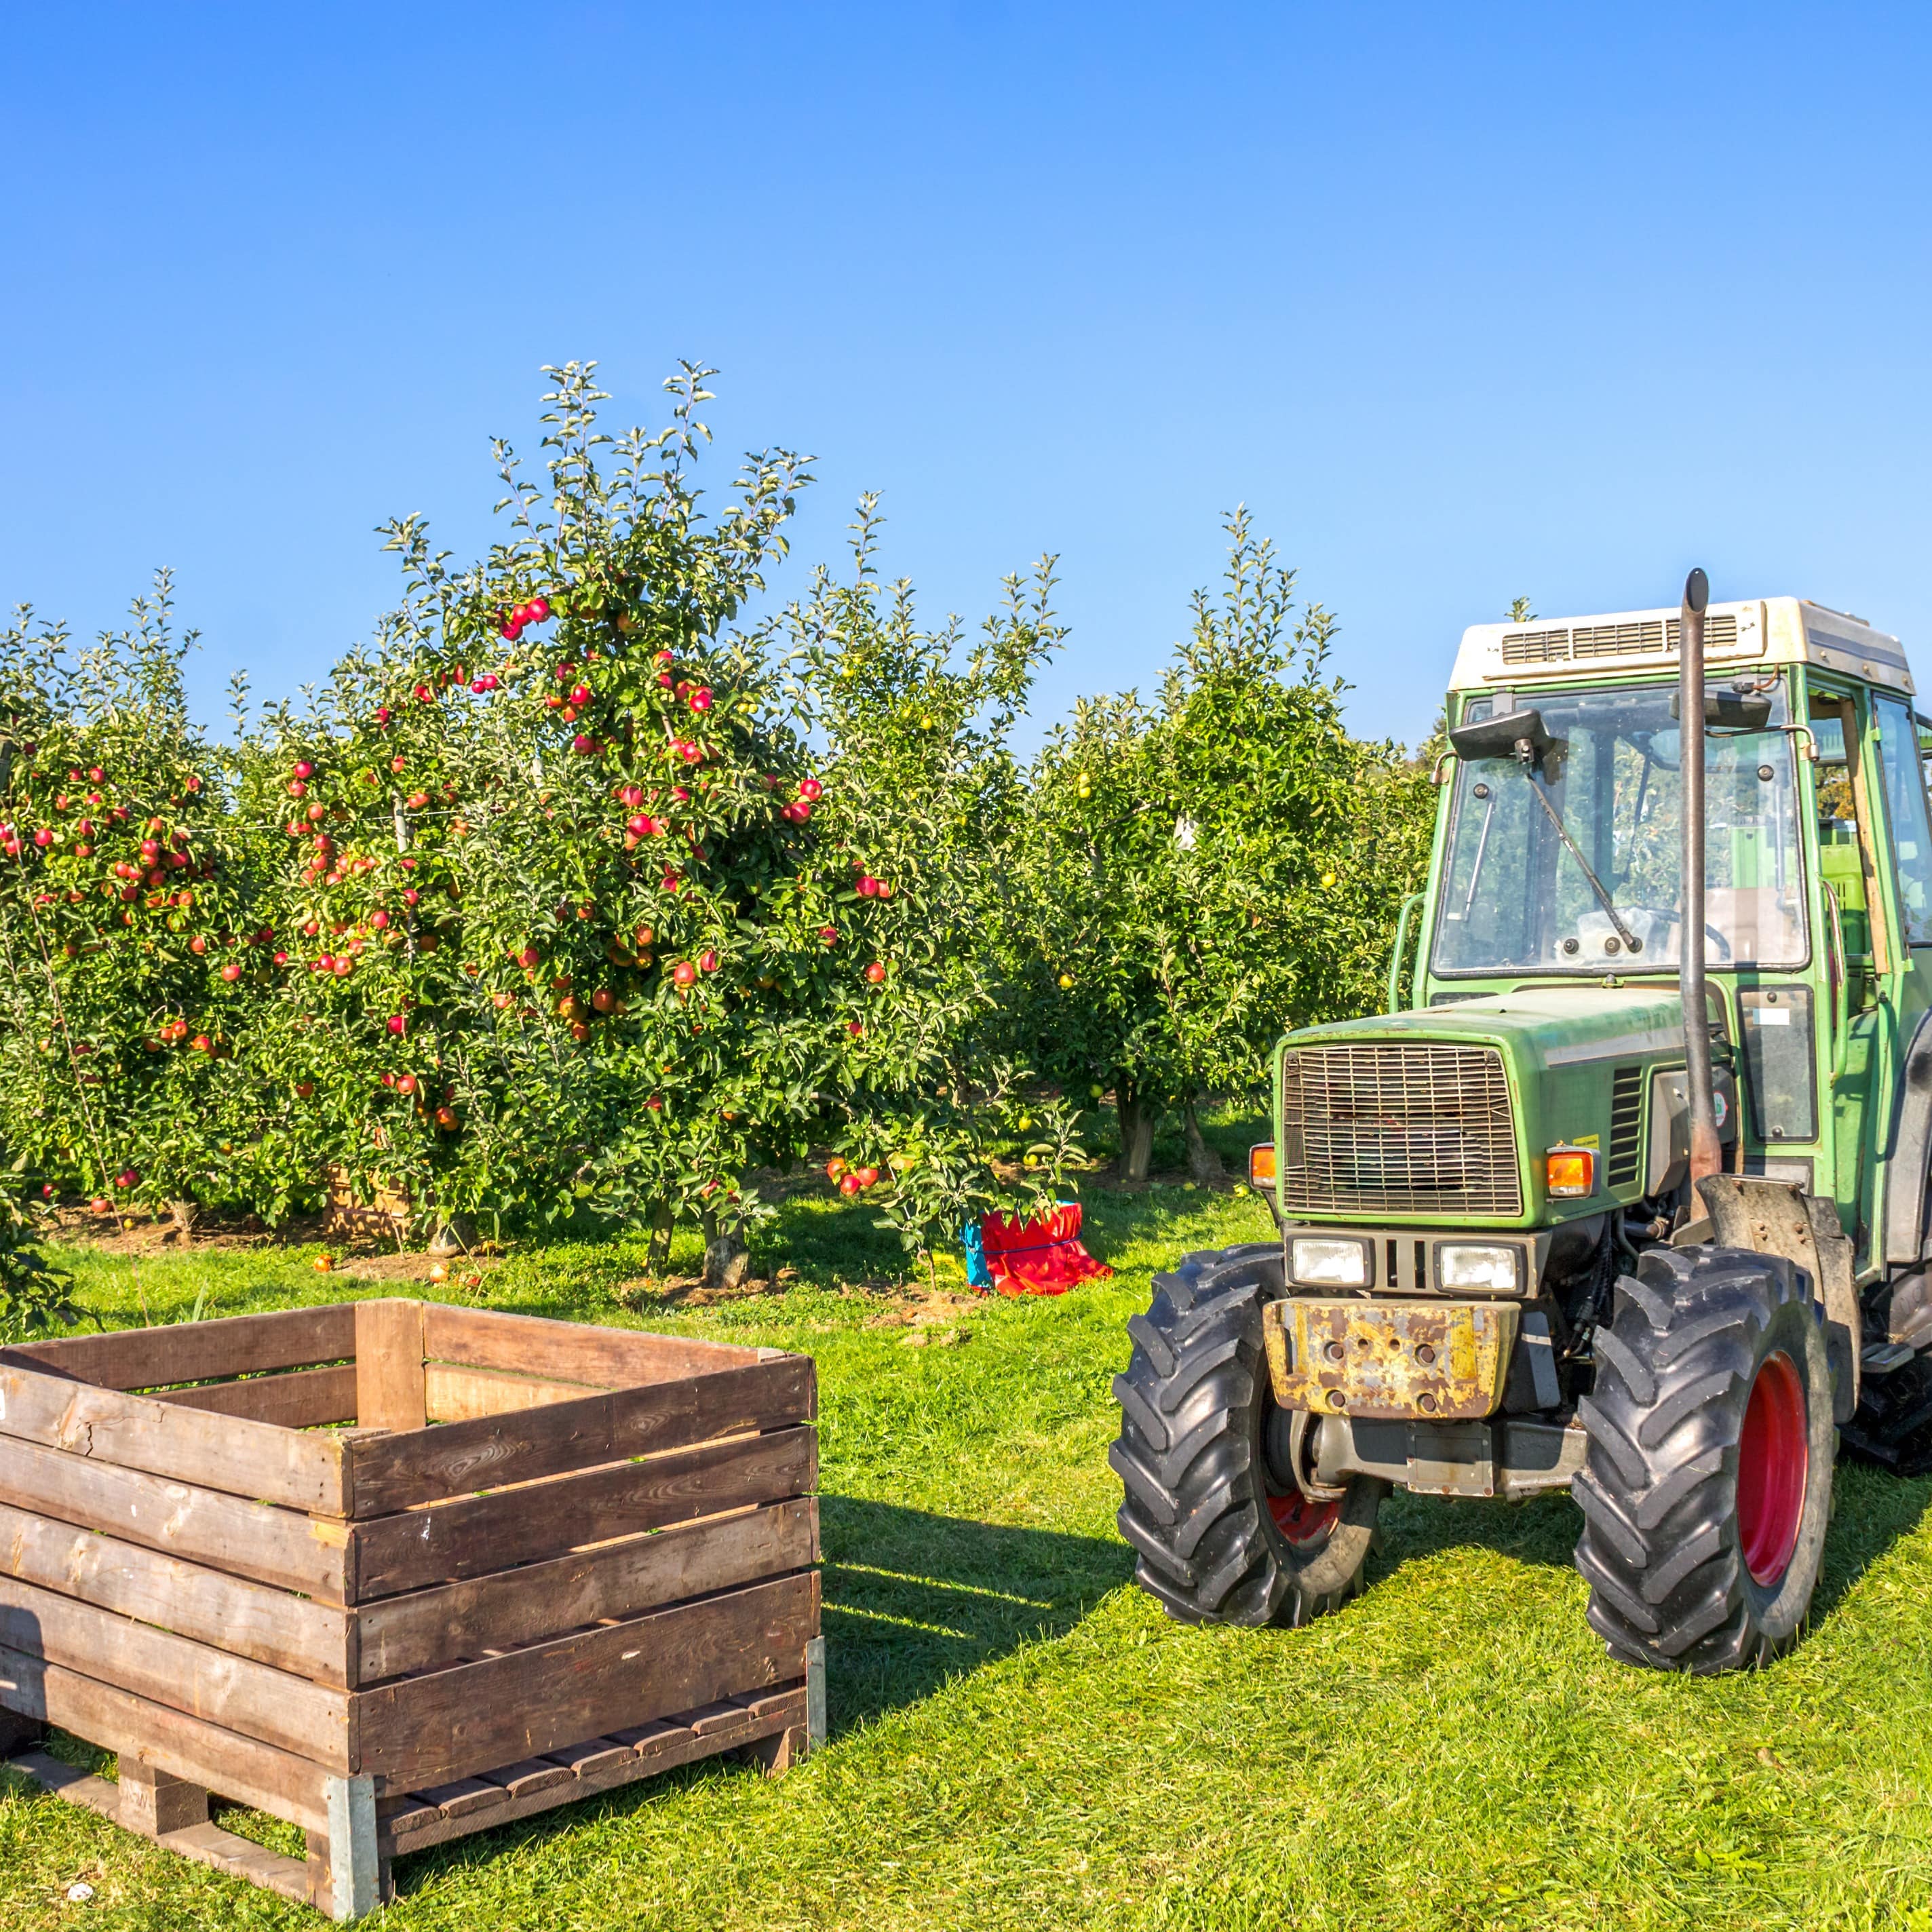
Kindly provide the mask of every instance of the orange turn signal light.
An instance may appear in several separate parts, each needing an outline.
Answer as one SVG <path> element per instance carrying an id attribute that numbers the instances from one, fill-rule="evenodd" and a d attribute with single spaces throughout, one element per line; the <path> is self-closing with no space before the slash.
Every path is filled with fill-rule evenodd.
<path id="1" fill-rule="evenodd" d="M 1276 1178 L 1276 1148 L 1273 1142 L 1251 1145 L 1249 1157 L 1249 1177 L 1251 1185 L 1258 1187 L 1264 1185 L 1272 1186 Z"/>
<path id="2" fill-rule="evenodd" d="M 1546 1154 L 1546 1186 L 1548 1196 L 1556 1198 L 1586 1198 L 1594 1191 L 1594 1174 L 1595 1154 L 1591 1149 L 1558 1145 Z"/>

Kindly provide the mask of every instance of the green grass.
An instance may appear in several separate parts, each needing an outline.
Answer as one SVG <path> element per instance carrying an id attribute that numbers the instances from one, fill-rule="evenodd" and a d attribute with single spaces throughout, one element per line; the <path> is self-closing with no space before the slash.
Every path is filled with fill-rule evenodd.
<path id="1" fill-rule="evenodd" d="M 716 1764 L 401 1862 L 396 1928 L 921 1927 L 1399 1928 L 1932 1926 L 1932 1539 L 1923 1517 L 1932 1484 L 1842 1471 L 1827 1575 L 1808 1641 L 1762 1675 L 1697 1682 L 1614 1666 L 1583 1624 L 1584 1589 L 1568 1563 L 1578 1518 L 1564 1497 L 1516 1507 L 1401 1498 L 1390 1507 L 1365 1598 L 1304 1633 L 1182 1630 L 1131 1586 L 1105 1453 L 1115 1425 L 1108 1388 L 1153 1270 L 1184 1251 L 1267 1234 L 1253 1201 L 1177 1187 L 1089 1197 L 1090 1243 L 1119 1272 L 1063 1300 L 976 1304 L 926 1331 L 879 1320 L 906 1304 L 876 1285 L 904 1271 L 896 1249 L 856 1211 L 794 1202 L 772 1240 L 802 1277 L 781 1293 L 697 1310 L 616 1293 L 642 1270 L 634 1244 L 557 1246 L 512 1256 L 478 1292 L 493 1306 L 806 1348 L 820 1366 L 831 1743 L 780 1781 Z M 152 1849 L 7 1777 L 0 1780 L 0 1927 L 313 1926 L 303 1911 Z M 341 1295 L 299 1255 L 262 1250 L 141 1262 L 74 1255 L 86 1303 L 111 1324 L 184 1314 L 204 1288 L 219 1314 Z M 76 1878 L 96 1888 L 86 1906 L 62 1902 Z"/>

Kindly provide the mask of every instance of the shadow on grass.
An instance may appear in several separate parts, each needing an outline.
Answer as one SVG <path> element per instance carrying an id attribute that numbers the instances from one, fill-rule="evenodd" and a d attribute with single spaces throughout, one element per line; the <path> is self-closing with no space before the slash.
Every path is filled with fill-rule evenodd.
<path id="1" fill-rule="evenodd" d="M 1397 1493 L 1385 1503 L 1381 1517 L 1382 1547 L 1370 1559 L 1367 1575 L 1372 1583 L 1396 1574 L 1406 1562 L 1462 1547 L 1481 1547 L 1524 1562 L 1568 1568 L 1583 1518 L 1568 1492 L 1559 1490 L 1520 1502 L 1462 1500 Z M 1810 1617 L 1815 1625 L 1832 1616 L 1866 1572 L 1896 1544 L 1917 1532 L 1932 1506 L 1932 1478 L 1901 1479 L 1860 1462 L 1841 1462 L 1834 1473 L 1834 1512 Z"/>
<path id="2" fill-rule="evenodd" d="M 930 1696 L 949 1679 L 1007 1654 L 1028 1641 L 1064 1634 L 1132 1574 L 1132 1552 L 1117 1540 L 995 1525 L 830 1494 L 820 1497 L 830 1729 L 832 1736 Z M 398 1863 L 398 1891 L 405 1898 L 438 1876 L 500 1857 L 508 1847 L 598 1816 L 641 1814 L 698 1781 L 722 1775 L 757 1776 L 737 1755 L 728 1754 L 677 1768 L 583 1803 L 441 1846 Z"/>
<path id="3" fill-rule="evenodd" d="M 970 1670 L 1034 1639 L 1056 1636 L 1073 1628 L 1102 1598 L 1131 1576 L 1132 1553 L 1118 1541 L 952 1518 L 886 1504 L 829 1495 L 821 1497 L 830 1716 L 834 1733 L 929 1696 L 950 1678 Z"/>

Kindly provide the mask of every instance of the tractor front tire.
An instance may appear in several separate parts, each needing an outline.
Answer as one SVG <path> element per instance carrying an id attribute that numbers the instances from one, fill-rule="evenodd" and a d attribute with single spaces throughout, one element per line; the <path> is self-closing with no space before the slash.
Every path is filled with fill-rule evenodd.
<path id="1" fill-rule="evenodd" d="M 1572 1484 L 1586 1521 L 1574 1560 L 1590 1588 L 1588 1620 L 1616 1655 L 1633 1664 L 1708 1674 L 1765 1664 L 1792 1646 L 1804 1623 L 1820 1570 L 1830 1510 L 1836 1432 L 1822 1318 L 1802 1275 L 1783 1260 L 1738 1250 L 1657 1250 L 1618 1282 L 1613 1320 L 1595 1334 L 1596 1385 L 1579 1406 L 1588 1440 L 1585 1466 Z"/>
<path id="2" fill-rule="evenodd" d="M 1262 1307 L 1282 1286 L 1280 1246 L 1261 1244 L 1189 1256 L 1174 1270 L 1156 1276 L 1150 1308 L 1128 1323 L 1133 1345 L 1129 1366 L 1113 1382 L 1123 1420 L 1108 1461 L 1124 1484 L 1118 1527 L 1137 1555 L 1136 1578 L 1178 1622 L 1298 1627 L 1340 1607 L 1359 1592 L 1385 1484 L 1358 1477 L 1338 1498 L 1317 1502 L 1305 1496 L 1285 1465 L 1288 1415 L 1274 1405 L 1262 1341 Z"/>

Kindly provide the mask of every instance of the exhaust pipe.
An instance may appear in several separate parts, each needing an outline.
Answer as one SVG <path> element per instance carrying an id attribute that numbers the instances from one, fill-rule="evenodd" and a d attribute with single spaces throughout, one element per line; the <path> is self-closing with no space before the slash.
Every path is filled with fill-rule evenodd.
<path id="1" fill-rule="evenodd" d="M 1685 581 L 1680 612 L 1680 680 L 1679 698 L 1682 865 L 1680 932 L 1680 982 L 1689 1102 L 1688 1178 L 1692 1192 L 1690 1219 L 1694 1222 L 1704 1214 L 1696 1183 L 1721 1171 L 1721 1153 L 1714 1112 L 1704 957 L 1706 873 L 1704 634 L 1709 587 L 1705 571 L 1694 568 Z"/>

